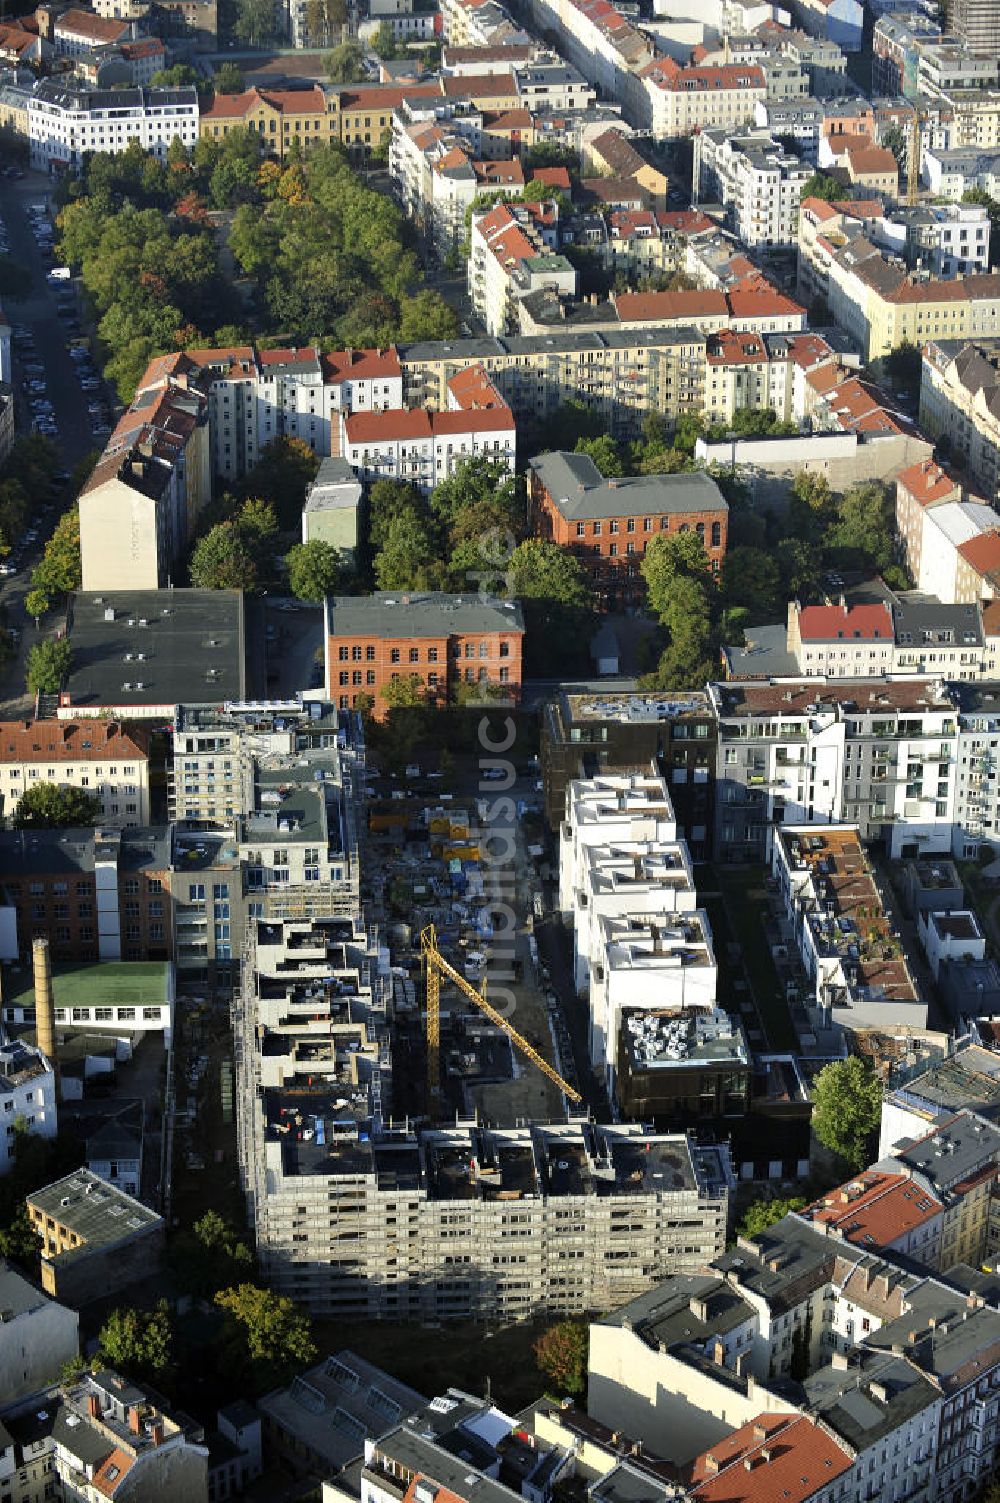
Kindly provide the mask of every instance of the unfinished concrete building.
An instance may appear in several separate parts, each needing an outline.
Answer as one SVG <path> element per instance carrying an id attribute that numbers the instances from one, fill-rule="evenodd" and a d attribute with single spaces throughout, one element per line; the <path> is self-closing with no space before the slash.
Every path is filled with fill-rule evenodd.
<path id="1" fill-rule="evenodd" d="M 263 1274 L 271 1285 L 319 1315 L 392 1319 L 527 1318 L 542 1310 L 571 1313 L 610 1308 L 677 1270 L 695 1270 L 725 1246 L 732 1174 L 726 1149 L 697 1147 L 685 1134 L 657 1134 L 640 1124 L 601 1126 L 582 1121 L 489 1130 L 470 1123 L 418 1129 L 391 1120 L 391 993 L 385 953 L 357 923 L 284 920 L 254 924 L 236 1014 L 240 1171 Z"/>

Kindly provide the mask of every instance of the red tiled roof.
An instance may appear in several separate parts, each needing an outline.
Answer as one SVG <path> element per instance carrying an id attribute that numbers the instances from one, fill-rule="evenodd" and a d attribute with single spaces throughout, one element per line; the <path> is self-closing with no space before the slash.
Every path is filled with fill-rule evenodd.
<path id="1" fill-rule="evenodd" d="M 397 351 L 393 348 L 383 350 L 366 348 L 359 350 L 349 350 L 329 352 L 321 356 L 322 377 L 325 384 L 336 384 L 347 379 L 370 379 L 384 377 L 398 377 L 402 373 Z"/>
<path id="2" fill-rule="evenodd" d="M 476 364 L 468 367 L 452 376 L 447 383 L 449 392 L 462 411 L 494 409 L 503 409 L 509 414 L 509 409 L 481 364 Z"/>
<path id="3" fill-rule="evenodd" d="M 1000 636 L 1000 600 L 993 600 L 988 602 L 984 602 L 982 606 L 982 617 L 984 637 L 991 637 Z M 996 1025 L 1000 1029 L 1000 1022 Z"/>
<path id="4" fill-rule="evenodd" d="M 725 317 L 729 310 L 726 296 L 723 292 L 712 289 L 685 289 L 681 290 L 650 293 L 626 293 L 615 296 L 615 305 L 621 321 L 690 319 L 709 316 Z"/>
<path id="5" fill-rule="evenodd" d="M 692 1465 L 692 1502 L 703 1503 L 804 1503 L 817 1493 L 826 1491 L 834 1479 L 849 1470 L 853 1463 L 853 1455 L 811 1417 L 799 1415 L 765 1413 L 725 1437 L 696 1458 Z"/>
<path id="6" fill-rule="evenodd" d="M 856 1245 L 880 1248 L 890 1247 L 909 1232 L 930 1220 L 942 1210 L 942 1204 L 929 1192 L 918 1187 L 909 1176 L 882 1172 L 875 1169 L 865 1171 L 854 1179 L 835 1189 L 803 1210 L 802 1216 L 835 1232 L 846 1241 Z"/>
<path id="7" fill-rule="evenodd" d="M 832 642 L 840 640 L 887 641 L 891 643 L 894 637 L 891 611 L 885 603 L 871 605 L 837 606 L 807 606 L 800 609 L 798 619 L 799 634 L 803 642 Z"/>
<path id="8" fill-rule="evenodd" d="M 942 500 L 954 494 L 957 484 L 937 462 L 930 458 L 917 462 L 897 475 L 897 484 L 907 490 L 921 506 L 925 506 L 935 501 Z"/>
<path id="9" fill-rule="evenodd" d="M 54 32 L 68 32 L 102 43 L 113 42 L 128 34 L 131 24 L 124 21 L 101 17 L 88 10 L 70 9 L 57 18 L 54 24 Z"/>
<path id="10" fill-rule="evenodd" d="M 994 529 L 974 537 L 959 545 L 957 550 L 964 560 L 981 576 L 991 578 L 1000 574 L 1000 530 Z"/>
<path id="11" fill-rule="evenodd" d="M 6 721 L 0 727 L 0 762 L 30 762 L 65 763 L 82 761 L 125 760 L 145 760 L 149 753 L 148 732 L 141 729 L 125 729 L 120 722 L 85 719 L 81 721 L 23 720 Z"/>
<path id="12" fill-rule="evenodd" d="M 571 179 L 567 168 L 556 166 L 531 170 L 531 181 L 538 181 L 547 186 L 557 189 L 562 189 L 569 192 L 571 188 Z"/>
<path id="13" fill-rule="evenodd" d="M 408 441 L 431 436 L 430 415 L 423 409 L 391 409 L 380 412 L 349 414 L 344 420 L 347 441 L 352 444 L 375 443 L 393 441 Z"/>
<path id="14" fill-rule="evenodd" d="M 706 357 L 710 364 L 730 366 L 767 363 L 768 355 L 762 336 L 755 331 L 721 330 L 709 336 Z"/>
<path id="15" fill-rule="evenodd" d="M 515 432 L 515 421 L 510 409 L 504 405 L 489 409 L 480 408 L 458 411 L 438 412 L 431 414 L 431 428 L 434 435 L 445 434 L 457 434 L 487 431 L 504 432 Z"/>
<path id="16" fill-rule="evenodd" d="M 724 64 L 713 66 L 695 66 L 680 68 L 671 58 L 659 58 L 639 70 L 639 76 L 650 81 L 661 89 L 680 92 L 742 91 L 765 88 L 765 76 L 761 67 L 751 64 Z"/>
<path id="17" fill-rule="evenodd" d="M 406 99 L 440 97 L 441 89 L 439 81 L 425 84 L 399 85 L 376 85 L 361 89 L 343 91 L 339 96 L 341 110 L 367 110 L 386 112 L 399 107 Z"/>
<path id="18" fill-rule="evenodd" d="M 326 114 L 326 95 L 316 86 L 310 89 L 294 90 L 263 90 L 253 87 L 240 94 L 232 95 L 215 95 L 211 107 L 202 114 L 206 119 L 240 118 L 261 103 L 267 104 L 282 114 Z"/>
<path id="19" fill-rule="evenodd" d="M 452 99 L 467 98 L 482 98 L 494 96 L 516 96 L 517 90 L 513 74 L 509 72 L 500 72 L 469 75 L 452 75 L 444 77 L 441 81 L 441 91 L 445 97 Z"/>
<path id="20" fill-rule="evenodd" d="M 749 286 L 737 285 L 731 288 L 727 294 L 731 315 L 736 318 L 763 318 L 787 315 L 796 316 L 804 314 L 805 310 L 793 300 L 765 283 L 761 285 Z"/>

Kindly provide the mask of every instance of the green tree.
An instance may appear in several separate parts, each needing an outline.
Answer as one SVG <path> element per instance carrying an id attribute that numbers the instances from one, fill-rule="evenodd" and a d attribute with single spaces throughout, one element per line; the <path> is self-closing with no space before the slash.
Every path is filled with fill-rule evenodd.
<path id="1" fill-rule="evenodd" d="M 261 499 L 272 505 L 279 527 L 298 530 L 307 490 L 317 475 L 320 462 L 316 454 L 303 440 L 293 437 L 274 440 L 263 449 L 257 462 L 243 480 L 240 489 L 241 497 Z"/>
<path id="2" fill-rule="evenodd" d="M 859 1170 L 868 1163 L 876 1131 L 880 1121 L 882 1098 L 881 1082 L 869 1064 L 856 1055 L 830 1063 L 817 1075 L 813 1084 L 813 1105 L 812 1126 L 819 1141 L 846 1160 L 852 1171 Z"/>
<path id="3" fill-rule="evenodd" d="M 237 18 L 233 27 L 234 34 L 241 40 L 256 46 L 268 41 L 274 36 L 275 26 L 275 14 L 273 0 L 236 0 Z"/>
<path id="4" fill-rule="evenodd" d="M 26 685 L 29 693 L 58 693 L 69 673 L 72 662 L 72 650 L 66 638 L 55 640 L 44 640 L 33 645 L 28 654 L 26 666 Z"/>
<path id="5" fill-rule="evenodd" d="M 253 590 L 257 584 L 259 572 L 252 548 L 234 520 L 218 524 L 197 542 L 192 553 L 189 571 L 192 585 L 198 588 L 219 590 L 224 589 Z"/>
<path id="6" fill-rule="evenodd" d="M 245 88 L 245 81 L 243 73 L 236 63 L 229 61 L 222 63 L 215 73 L 213 82 L 216 93 L 222 95 L 241 94 Z"/>
<path id="7" fill-rule="evenodd" d="M 520 542 L 510 556 L 507 571 L 508 591 L 522 602 L 525 617 L 527 661 L 530 673 L 547 676 L 579 666 L 585 662 L 588 645 L 595 628 L 595 598 L 588 579 L 578 559 L 559 545 L 535 539 Z"/>
<path id="8" fill-rule="evenodd" d="M 902 390 L 915 399 L 919 396 L 922 374 L 922 354 L 919 347 L 905 339 L 885 357 L 885 368 L 894 386 Z"/>
<path id="9" fill-rule="evenodd" d="M 250 1248 L 240 1237 L 233 1225 L 214 1210 L 208 1210 L 188 1229 L 182 1231 L 174 1238 L 170 1248 L 170 1258 L 180 1286 L 201 1298 L 212 1298 L 219 1289 L 244 1281 L 253 1272 L 254 1262 Z"/>
<path id="10" fill-rule="evenodd" d="M 48 828 L 95 825 L 101 818 L 101 799 L 81 788 L 44 781 L 34 784 L 21 795 L 13 815 L 13 825 L 18 828 Z"/>
<path id="11" fill-rule="evenodd" d="M 800 199 L 804 200 L 809 197 L 814 197 L 830 202 L 836 202 L 843 199 L 846 191 L 844 185 L 835 178 L 828 174 L 817 172 L 803 184 Z"/>
<path id="12" fill-rule="evenodd" d="M 581 438 L 598 438 L 607 430 L 599 414 L 578 398 L 568 398 L 543 425 L 539 443 L 539 451 L 572 449 Z"/>
<path id="13" fill-rule="evenodd" d="M 706 588 L 695 579 L 679 574 L 671 585 L 669 599 L 661 618 L 668 635 L 668 641 L 655 670 L 640 681 L 643 687 L 653 689 L 698 689 L 717 674 L 718 663 L 710 610 Z"/>
<path id="14" fill-rule="evenodd" d="M 414 487 L 404 482 L 391 479 L 380 479 L 371 484 L 368 494 L 368 520 L 369 542 L 371 549 L 376 552 L 384 546 L 389 527 L 393 517 L 405 511 L 411 511 L 419 515 L 424 503 Z"/>
<path id="15" fill-rule="evenodd" d="M 459 325 L 458 316 L 435 289 L 423 289 L 411 296 L 404 296 L 400 304 L 399 339 L 405 342 L 429 340 L 447 340 L 457 336 Z"/>
<path id="16" fill-rule="evenodd" d="M 761 548 L 737 545 L 728 552 L 723 565 L 722 578 L 722 592 L 727 605 L 745 607 L 748 613 L 748 623 L 755 624 L 773 621 L 783 610 L 780 564 L 772 553 Z"/>
<path id="17" fill-rule="evenodd" d="M 328 79 L 333 83 L 348 84 L 362 81 L 366 76 L 363 64 L 365 55 L 363 47 L 357 42 L 349 41 L 335 47 L 323 58 Z"/>
<path id="18" fill-rule="evenodd" d="M 535 1342 L 533 1349 L 539 1370 L 551 1380 L 559 1394 L 580 1395 L 586 1388 L 588 1352 L 588 1326 L 580 1321 L 566 1320 L 549 1327 Z"/>
<path id="19" fill-rule="evenodd" d="M 302 600 L 320 602 L 339 588 L 342 575 L 339 551 L 326 541 L 315 539 L 295 546 L 287 553 L 289 585 L 293 595 Z"/>
<path id="20" fill-rule="evenodd" d="M 383 543 L 374 561 L 374 574 L 379 589 L 388 590 L 428 588 L 435 573 L 438 556 L 429 520 L 413 509 L 395 514 L 390 520 L 385 531 Z"/>
<path id="21" fill-rule="evenodd" d="M 502 462 L 489 460 L 484 456 L 470 456 L 457 464 L 450 475 L 435 487 L 430 502 L 432 514 L 444 525 L 453 525 L 465 513 L 485 503 L 508 520 L 512 527 L 520 521 L 524 507 L 519 483 Z"/>
<path id="22" fill-rule="evenodd" d="M 840 498 L 836 507 L 836 519 L 827 532 L 824 541 L 824 552 L 835 556 L 836 561 L 849 567 L 868 568 L 881 571 L 892 563 L 894 552 L 894 509 L 889 489 L 878 482 L 869 482 L 853 487 Z"/>
<path id="23" fill-rule="evenodd" d="M 25 597 L 24 603 L 26 612 L 38 623 L 39 619 L 49 610 L 51 603 L 49 596 L 42 590 L 36 588 L 29 591 Z"/>
<path id="24" fill-rule="evenodd" d="M 204 87 L 205 81 L 203 75 L 189 63 L 179 62 L 169 67 L 154 72 L 150 80 L 150 87 L 172 87 L 199 86 Z"/>
<path id="25" fill-rule="evenodd" d="M 97 1359 L 98 1364 L 122 1373 L 134 1379 L 162 1382 L 173 1370 L 173 1326 L 166 1300 L 160 1300 L 152 1311 L 140 1311 L 133 1307 L 114 1309 L 99 1332 Z"/>
<path id="26" fill-rule="evenodd" d="M 73 505 L 60 519 L 45 547 L 42 559 L 32 572 L 32 586 L 51 598 L 58 597 L 79 588 L 82 578 L 79 513 L 78 505 Z"/>
<path id="27" fill-rule="evenodd" d="M 754 1238 L 787 1215 L 803 1209 L 807 1201 L 802 1197 L 793 1197 L 788 1199 L 759 1199 L 749 1205 L 737 1229 L 738 1235 L 745 1238 Z"/>
<path id="28" fill-rule="evenodd" d="M 426 687 L 419 674 L 399 674 L 381 686 L 380 693 L 383 702 L 391 709 L 410 709 L 424 704 L 427 696 Z"/>
<path id="29" fill-rule="evenodd" d="M 30 1267 L 37 1259 L 40 1245 L 37 1233 L 29 1218 L 25 1206 L 20 1206 L 6 1225 L 0 1225 L 0 1256 Z"/>
<path id="30" fill-rule="evenodd" d="M 663 621 L 670 615 L 672 608 L 672 593 L 678 579 L 685 579 L 695 582 L 706 592 L 712 587 L 712 574 L 703 543 L 696 533 L 689 531 L 654 535 L 647 544 L 640 571 L 646 583 L 649 609 Z"/>
<path id="31" fill-rule="evenodd" d="M 606 434 L 591 438 L 580 438 L 576 443 L 574 452 L 588 455 L 592 460 L 604 478 L 616 478 L 625 476 L 625 467 L 619 447 L 610 435 Z"/>
<path id="32" fill-rule="evenodd" d="M 254 1392 L 261 1392 L 285 1382 L 297 1371 L 309 1366 L 315 1360 L 316 1348 L 312 1338 L 309 1319 L 286 1297 L 250 1283 L 243 1283 L 216 1293 L 215 1303 L 227 1316 L 221 1342 L 224 1357 L 235 1382 L 248 1381 Z"/>
<path id="33" fill-rule="evenodd" d="M 382 59 L 386 61 L 392 60 L 400 56 L 406 56 L 405 46 L 401 49 L 395 38 L 391 22 L 387 20 L 382 20 L 370 43 L 373 51 Z"/>

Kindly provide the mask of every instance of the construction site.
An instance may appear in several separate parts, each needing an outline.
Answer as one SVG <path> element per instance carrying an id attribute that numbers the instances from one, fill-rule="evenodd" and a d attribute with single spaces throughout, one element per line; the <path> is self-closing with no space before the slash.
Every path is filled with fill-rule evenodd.
<path id="1" fill-rule="evenodd" d="M 364 792 L 368 825 L 362 857 L 363 918 L 276 917 L 251 921 L 242 985 L 234 1007 L 237 1128 L 241 1181 L 263 1273 L 272 1285 L 325 1317 L 439 1320 L 489 1315 L 500 1320 L 526 1320 L 543 1311 L 579 1312 L 621 1302 L 677 1268 L 695 1268 L 724 1247 L 733 1179 L 726 1149 L 698 1147 L 685 1133 L 658 1133 L 638 1123 L 596 1125 L 583 1096 L 565 1020 L 540 962 L 533 929 L 552 891 L 540 833 L 540 812 L 525 794 L 449 796 L 411 770 L 404 789 L 390 789 L 370 776 Z"/>

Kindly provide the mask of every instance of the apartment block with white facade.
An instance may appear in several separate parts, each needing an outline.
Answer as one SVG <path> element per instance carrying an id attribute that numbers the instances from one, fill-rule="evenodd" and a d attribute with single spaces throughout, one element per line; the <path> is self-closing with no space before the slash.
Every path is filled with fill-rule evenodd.
<path id="1" fill-rule="evenodd" d="M 30 1134 L 45 1138 L 55 1138 L 57 1131 L 56 1077 L 53 1064 L 37 1047 L 20 1039 L 10 1039 L 0 1032 L 0 1177 L 13 1167 L 15 1159 L 16 1135 L 19 1124 Z"/>
<path id="2" fill-rule="evenodd" d="M 694 182 L 695 201 L 718 202 L 726 206 L 735 233 L 748 247 L 790 247 L 796 245 L 801 189 L 811 176 L 808 164 L 773 138 L 767 129 L 734 136 L 724 128 L 701 131 L 695 138 Z"/>
<path id="3" fill-rule="evenodd" d="M 82 721 L 35 720 L 5 722 L 0 737 L 0 812 L 10 819 L 21 797 L 39 782 L 81 789 L 100 800 L 100 821 L 105 827 L 147 825 L 150 821 L 148 732 L 111 721 L 89 719 Z"/>
<path id="4" fill-rule="evenodd" d="M 559 907 L 565 917 L 573 914 L 578 906 L 577 896 L 585 880 L 585 852 L 589 846 L 626 841 L 677 841 L 677 826 L 672 802 L 664 779 L 654 774 L 622 773 L 599 773 L 595 778 L 570 783 L 567 787 L 566 813 L 560 832 Z"/>
<path id="5" fill-rule="evenodd" d="M 192 87 L 95 90 L 81 89 L 44 79 L 28 99 L 28 134 L 31 166 L 50 173 L 67 167 L 78 170 L 86 153 L 119 153 L 134 142 L 163 160 L 175 138 L 190 152 L 198 141 L 199 111 L 197 91 Z"/>
<path id="6" fill-rule="evenodd" d="M 761 859 L 769 852 L 774 825 L 857 823 L 863 840 L 884 839 L 891 857 L 951 850 L 955 802 L 958 713 L 954 696 L 932 680 L 808 680 L 710 684 L 709 688 L 719 724 L 716 778 L 716 854 L 733 859 Z"/>

